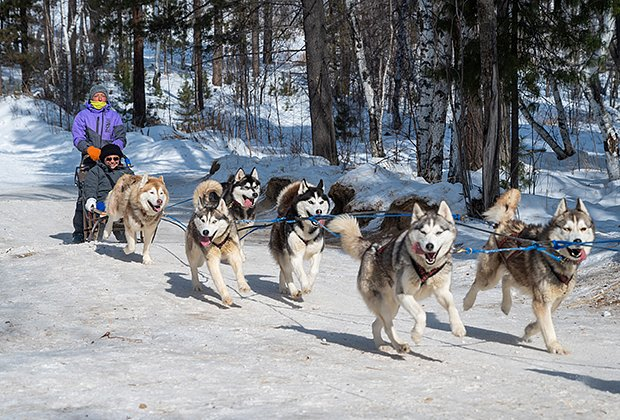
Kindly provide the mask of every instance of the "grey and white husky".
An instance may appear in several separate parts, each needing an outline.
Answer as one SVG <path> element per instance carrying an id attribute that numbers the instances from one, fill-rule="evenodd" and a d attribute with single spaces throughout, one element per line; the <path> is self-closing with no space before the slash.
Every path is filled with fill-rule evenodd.
<path id="1" fill-rule="evenodd" d="M 224 282 L 220 268 L 221 262 L 228 262 L 231 266 L 236 277 L 239 291 L 248 293 L 251 289 L 245 279 L 242 267 L 242 259 L 239 240 L 236 225 L 229 212 L 225 202 L 221 197 L 222 193 L 222 185 L 212 179 L 199 183 L 194 192 L 193 202 L 195 209 L 188 224 L 185 241 L 185 249 L 191 273 L 193 289 L 199 291 L 203 289 L 198 277 L 198 267 L 206 263 L 214 283 L 224 305 L 230 306 L 233 302 Z"/>
<path id="2" fill-rule="evenodd" d="M 532 296 L 532 307 L 536 320 L 527 325 L 522 341 L 529 341 L 533 335 L 541 331 L 547 349 L 550 353 L 567 354 L 568 352 L 557 339 L 552 319 L 552 314 L 574 287 L 577 268 L 587 257 L 591 248 L 579 244 L 594 241 L 595 230 L 593 221 L 583 201 L 578 198 L 575 209 L 568 209 L 565 198 L 561 200 L 552 219 L 546 226 L 527 224 L 514 218 L 520 199 L 520 192 L 514 188 L 505 192 L 485 214 L 486 219 L 496 223 L 495 233 L 490 236 L 484 247 L 486 249 L 516 248 L 530 245 L 534 241 L 545 247 L 545 252 L 535 251 L 516 251 L 482 254 L 478 257 L 477 272 L 474 282 L 464 299 L 464 309 L 468 310 L 474 305 L 478 291 L 493 288 L 502 279 L 502 298 L 501 309 L 507 315 L 512 307 L 511 288 L 516 288 L 522 292 Z M 569 243 L 569 247 L 553 248 L 552 240 Z"/>
<path id="3" fill-rule="evenodd" d="M 410 348 L 397 334 L 393 321 L 401 305 L 411 314 L 415 321 L 411 334 L 413 340 L 417 345 L 421 340 L 426 324 L 426 314 L 419 302 L 434 293 L 437 300 L 448 312 L 452 333 L 458 337 L 463 337 L 466 331 L 455 306 L 450 288 L 452 271 L 451 249 L 457 233 L 453 217 L 447 204 L 442 200 L 437 211 L 431 210 L 425 211 L 416 203 L 413 208 L 410 227 L 399 235 L 379 243 L 373 243 L 363 238 L 357 221 L 349 215 L 338 216 L 328 225 L 329 229 L 341 235 L 341 245 L 344 251 L 361 262 L 357 280 L 358 289 L 368 307 L 377 317 L 372 325 L 373 340 L 379 350 L 386 351 L 389 347 L 380 334 L 383 328 L 397 352 L 409 352 Z"/>
<path id="4" fill-rule="evenodd" d="M 288 294 L 294 299 L 300 299 L 303 294 L 310 293 L 317 277 L 324 244 L 324 236 L 321 224 L 324 221 L 310 218 L 327 214 L 329 210 L 329 200 L 323 189 L 323 183 L 322 179 L 316 187 L 307 183 L 305 179 L 288 184 L 280 193 L 277 200 L 277 211 L 279 217 L 284 217 L 288 220 L 279 222 L 273 224 L 270 236 L 269 248 L 272 255 L 280 267 L 279 282 L 279 289 L 281 293 Z M 298 278 L 302 290 L 298 290 L 293 281 L 293 274 Z M 310 260 L 309 273 L 305 271 L 304 260 Z"/>

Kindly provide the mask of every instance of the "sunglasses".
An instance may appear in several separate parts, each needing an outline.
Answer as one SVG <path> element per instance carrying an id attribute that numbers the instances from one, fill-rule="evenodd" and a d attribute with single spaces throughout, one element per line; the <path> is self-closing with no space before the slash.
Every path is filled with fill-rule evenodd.
<path id="1" fill-rule="evenodd" d="M 107 162 L 116 162 L 120 161 L 120 157 L 116 156 L 112 156 L 110 157 L 106 157 L 104 161 Z"/>

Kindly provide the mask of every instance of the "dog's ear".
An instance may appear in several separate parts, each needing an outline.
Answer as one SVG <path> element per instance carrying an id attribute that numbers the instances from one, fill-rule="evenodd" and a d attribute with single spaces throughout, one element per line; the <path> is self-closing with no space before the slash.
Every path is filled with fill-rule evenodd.
<path id="1" fill-rule="evenodd" d="M 589 216 L 589 213 L 583 201 L 579 198 L 578 197 L 576 207 L 575 209 L 584 213 Z"/>
<path id="2" fill-rule="evenodd" d="M 141 188 L 145 186 L 148 181 L 148 174 L 144 174 L 140 182 L 139 187 Z"/>
<path id="3" fill-rule="evenodd" d="M 243 169 L 244 168 L 239 168 L 237 172 L 235 174 L 234 181 L 237 182 L 241 181 L 246 175 Z"/>
<path id="4" fill-rule="evenodd" d="M 318 184 L 316 188 L 318 189 L 316 190 L 321 190 L 321 193 L 324 187 L 323 182 L 323 180 L 321 179 Z"/>
<path id="5" fill-rule="evenodd" d="M 217 210 L 223 214 L 228 214 L 228 209 L 224 200 L 222 199 L 220 199 L 217 208 Z"/>
<path id="6" fill-rule="evenodd" d="M 454 219 L 451 211 L 448 205 L 445 201 L 441 201 L 438 211 L 438 215 L 441 216 L 448 221 L 453 224 L 454 224 Z"/>
<path id="7" fill-rule="evenodd" d="M 558 217 L 559 216 L 567 211 L 567 206 L 566 199 L 564 198 L 562 198 L 559 203 L 555 213 L 554 216 L 554 217 Z"/>
<path id="8" fill-rule="evenodd" d="M 305 179 L 302 179 L 298 191 L 298 195 L 301 195 L 305 193 L 309 188 L 307 183 Z"/>
<path id="9" fill-rule="evenodd" d="M 163 184 L 164 181 L 164 178 L 162 174 L 159 178 Z"/>
<path id="10" fill-rule="evenodd" d="M 414 203 L 411 220 L 411 223 L 413 223 L 420 219 L 422 216 L 423 218 L 424 213 L 420 206 L 419 206 L 417 202 L 415 203 Z"/>
<path id="11" fill-rule="evenodd" d="M 251 172 L 250 176 L 257 180 L 259 179 L 258 173 L 256 168 L 254 167 Z"/>

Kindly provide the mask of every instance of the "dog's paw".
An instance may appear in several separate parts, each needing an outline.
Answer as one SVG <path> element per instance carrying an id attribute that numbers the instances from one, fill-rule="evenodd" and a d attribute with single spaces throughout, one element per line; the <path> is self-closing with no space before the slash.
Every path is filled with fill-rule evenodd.
<path id="1" fill-rule="evenodd" d="M 109 232 L 105 230 L 104 231 L 102 237 L 104 240 L 109 238 L 110 236 L 110 232 Z"/>
<path id="2" fill-rule="evenodd" d="M 312 289 L 312 287 L 306 287 L 302 289 L 301 293 L 303 294 L 307 294 L 311 293 Z"/>
<path id="3" fill-rule="evenodd" d="M 566 349 L 561 346 L 559 342 L 555 341 L 554 341 L 547 346 L 547 351 L 548 349 L 549 353 L 555 354 L 564 355 L 570 354 L 570 352 Z"/>
<path id="4" fill-rule="evenodd" d="M 394 347 L 398 353 L 409 353 L 410 351 L 410 346 L 406 343 L 395 343 Z"/>
<path id="5" fill-rule="evenodd" d="M 240 292 L 245 293 L 251 292 L 252 291 L 250 287 L 247 283 L 243 284 L 239 284 L 238 288 Z"/>
<path id="6" fill-rule="evenodd" d="M 199 283 L 195 284 L 194 283 L 192 289 L 193 291 L 202 292 L 203 290 L 202 285 Z"/>
<path id="7" fill-rule="evenodd" d="M 145 265 L 149 265 L 153 264 L 154 261 L 152 260 L 150 256 L 146 255 L 143 257 L 142 263 Z"/>
<path id="8" fill-rule="evenodd" d="M 135 247 L 131 247 L 128 245 L 124 247 L 123 250 L 126 255 L 132 254 L 135 251 Z"/>
<path id="9" fill-rule="evenodd" d="M 411 337 L 412 339 L 416 345 L 419 345 L 422 339 L 422 332 L 418 331 L 417 332 L 414 328 L 411 333 Z"/>
<path id="10" fill-rule="evenodd" d="M 227 295 L 222 297 L 222 304 L 227 306 L 231 306 L 233 303 L 233 301 L 231 297 Z"/>
<path id="11" fill-rule="evenodd" d="M 453 335 L 457 337 L 463 337 L 466 335 L 466 331 L 465 327 L 461 324 L 459 325 L 457 325 L 453 326 L 451 330 Z"/>

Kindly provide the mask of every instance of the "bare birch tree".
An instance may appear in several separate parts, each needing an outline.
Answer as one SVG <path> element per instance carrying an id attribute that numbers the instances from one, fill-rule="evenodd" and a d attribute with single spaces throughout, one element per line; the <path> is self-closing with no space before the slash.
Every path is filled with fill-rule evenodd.
<path id="1" fill-rule="evenodd" d="M 382 139 L 383 115 L 385 107 L 388 75 L 392 62 L 394 31 L 391 18 L 392 2 L 388 2 L 387 6 L 390 10 L 385 10 L 385 3 L 364 2 L 363 8 L 358 0 L 347 0 L 345 1 L 354 39 L 354 45 L 360 81 L 368 113 L 369 127 L 369 144 L 372 157 L 384 157 L 385 153 Z"/>
<path id="2" fill-rule="evenodd" d="M 449 93 L 450 88 L 447 77 L 451 47 L 450 36 L 439 24 L 439 19 L 445 16 L 444 3 L 429 0 L 418 1 L 421 27 L 418 46 L 419 72 L 417 83 L 419 95 L 419 102 L 417 108 L 417 140 L 418 174 L 431 184 L 442 181 L 443 154 Z"/>

